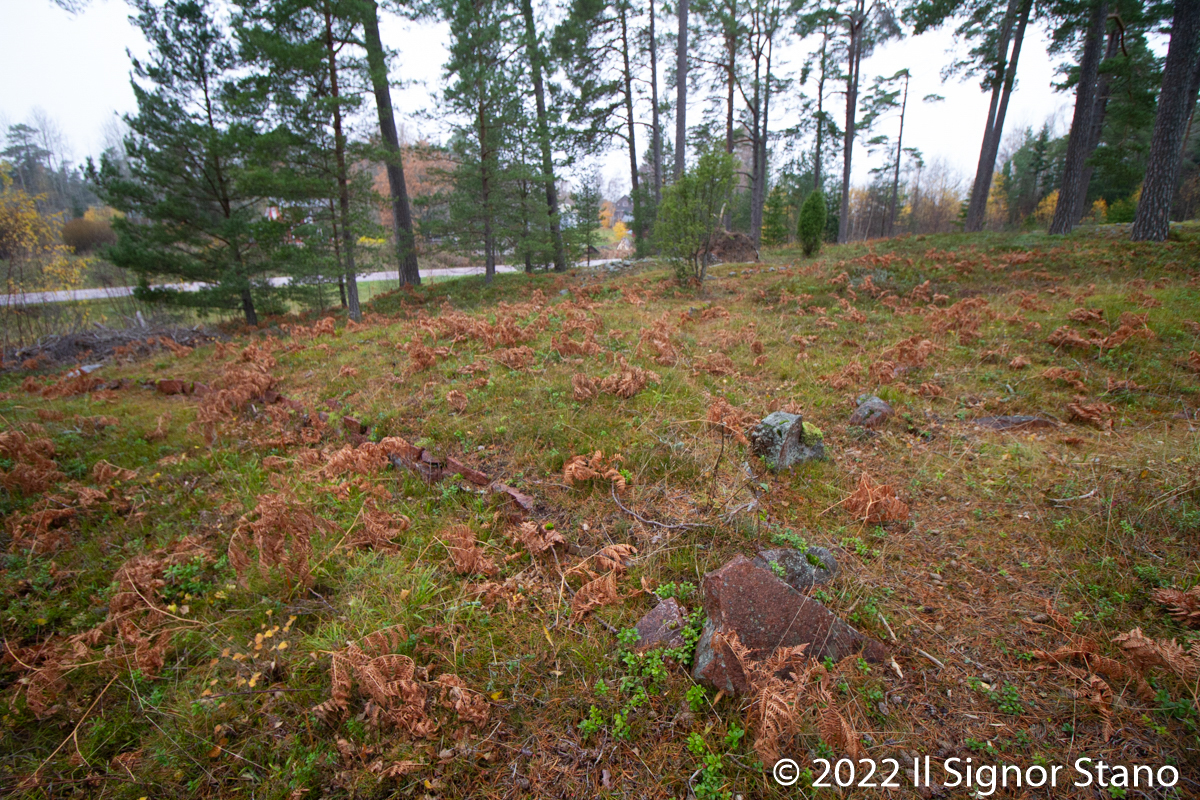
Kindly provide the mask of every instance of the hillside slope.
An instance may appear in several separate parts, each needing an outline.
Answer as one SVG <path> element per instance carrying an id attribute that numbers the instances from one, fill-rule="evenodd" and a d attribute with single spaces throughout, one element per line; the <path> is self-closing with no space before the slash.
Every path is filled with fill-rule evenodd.
<path id="1" fill-rule="evenodd" d="M 0 510 L 4 514 L 1 683 L 5 697 L 0 788 L 34 797 L 792 797 L 822 772 L 811 759 L 851 753 L 902 764 L 896 796 L 933 796 L 907 773 L 915 755 L 1013 765 L 1070 764 L 1081 757 L 1180 769 L 1180 798 L 1200 786 L 1197 748 L 1200 596 L 1164 594 L 1196 584 L 1200 549 L 1200 268 L 1200 233 L 1185 230 L 1177 241 L 1145 246 L 1082 234 L 915 237 L 835 248 L 810 261 L 787 249 L 764 253 L 764 263 L 718 266 L 702 289 L 676 287 L 665 266 L 464 280 L 375 298 L 363 326 L 332 319 L 285 322 L 192 351 L 163 341 L 151 359 L 124 357 L 87 376 L 11 374 L 0 379 Z M 841 572 L 812 595 L 856 628 L 888 645 L 894 663 L 808 664 L 799 683 L 759 674 L 763 694 L 735 698 L 693 685 L 685 648 L 634 655 L 628 630 L 662 597 L 675 596 L 702 622 L 701 579 L 734 556 L 770 546 L 829 548 Z M 823 432 L 828 458 L 775 475 L 747 450 L 746 430 L 773 409 L 796 410 Z M 876 431 L 847 423 L 863 392 L 890 402 L 896 415 Z M 850 498 L 864 487 L 876 496 L 888 486 L 908 509 L 880 522 Z M 781 754 L 814 771 L 782 789 L 760 763 Z M 1008 414 L 1044 420 L 1007 432 L 984 420 Z M 1063 783 L 1053 796 L 1099 796 Z"/>

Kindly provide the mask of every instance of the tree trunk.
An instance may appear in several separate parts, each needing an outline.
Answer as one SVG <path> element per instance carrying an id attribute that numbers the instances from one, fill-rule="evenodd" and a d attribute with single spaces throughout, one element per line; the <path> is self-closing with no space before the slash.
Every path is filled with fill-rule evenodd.
<path id="1" fill-rule="evenodd" d="M 1098 73 L 1107 16 L 1107 3 L 1095 2 L 1092 7 L 1080 67 L 1074 113 L 1068 140 L 1063 177 L 1049 233 L 1061 235 L 1069 233 L 1075 224 L 1076 212 L 1082 201 L 1080 195 L 1086 196 L 1087 186 L 1082 184 L 1091 139 L 1096 100 Z"/>
<path id="2" fill-rule="evenodd" d="M 553 158 L 546 107 L 545 92 L 542 70 L 542 59 L 532 7 L 531 0 L 521 0 L 521 7 L 526 29 L 526 52 L 530 63 L 535 94 L 536 114 L 536 131 L 540 149 L 548 215 L 554 251 L 554 270 L 561 272 L 567 270 L 567 262 L 559 215 L 559 204 L 554 173 Z"/>
<path id="3" fill-rule="evenodd" d="M 636 145 L 635 125 L 629 45 L 627 26 L 627 7 L 624 0 L 618 0 L 618 10 L 620 23 L 623 70 L 624 101 L 627 118 L 627 134 L 631 174 L 631 198 L 633 205 L 633 230 L 636 256 L 641 257 L 645 255 L 646 247 L 643 213 L 639 188 L 638 157 Z"/>
<path id="4" fill-rule="evenodd" d="M 994 169 L 994 162 L 988 162 L 987 154 L 990 150 L 996 131 L 995 122 L 1007 68 L 1009 43 L 1015 21 L 1017 0 L 1009 0 L 996 47 L 997 60 L 992 75 L 992 92 L 977 171 L 969 200 L 967 217 L 964 228 L 967 232 L 975 232 L 982 229 L 986 208 L 987 191 L 982 192 L 985 170 L 989 177 Z M 990 191 L 990 176 L 987 182 Z"/>
<path id="5" fill-rule="evenodd" d="M 857 98 L 861 57 L 861 38 L 865 21 L 863 10 L 863 1 L 859 0 L 853 13 L 848 17 L 849 41 L 847 56 L 847 81 L 843 162 L 842 193 L 840 208 L 838 243 L 846 243 L 849 239 L 849 194 L 851 174 L 852 154 L 855 133 Z"/>
<path id="6" fill-rule="evenodd" d="M 677 0 L 678 31 L 676 61 L 676 79 L 677 83 L 676 104 L 676 130 L 674 150 L 674 176 L 677 180 L 684 171 L 686 147 L 686 117 L 688 61 L 687 56 L 688 24 L 688 0 Z"/>
<path id="7" fill-rule="evenodd" d="M 1007 66 L 994 117 L 989 112 L 989 125 L 986 129 L 975 180 L 973 187 L 965 231 L 981 231 L 986 215 L 986 207 L 1002 135 L 1006 113 L 1014 83 L 1024 36 L 1032 9 L 1032 0 L 1024 0 L 1018 14 L 1016 31 L 1012 41 L 1012 51 L 1007 60 Z M 993 93 L 993 102 L 997 98 Z"/>
<path id="8" fill-rule="evenodd" d="M 364 29 L 364 40 L 371 82 L 377 105 L 380 128 L 386 156 L 386 171 L 392 203 L 393 230 L 397 252 L 399 285 L 417 285 L 421 283 L 410 206 L 403 169 L 401 152 L 390 95 L 390 84 L 386 59 L 379 32 L 377 0 L 361 0 Z"/>
<path id="9" fill-rule="evenodd" d="M 726 66 L 727 77 L 726 120 L 726 152 L 732 154 L 734 145 L 734 99 L 736 56 L 736 41 L 734 28 L 736 15 L 736 0 L 730 1 L 730 21 L 727 23 L 725 37 L 727 61 Z"/>
<path id="10" fill-rule="evenodd" d="M 487 143 L 488 139 L 487 120 L 484 104 L 481 100 L 478 110 L 477 122 L 480 145 L 480 163 L 481 193 L 484 234 L 485 266 L 485 282 L 490 284 L 493 280 L 496 270 L 496 263 L 494 237 L 492 226 L 491 187 L 490 183 L 489 164 L 491 154 Z"/>
<path id="11" fill-rule="evenodd" d="M 652 117 L 653 185 L 655 205 L 661 202 L 662 174 L 662 144 L 660 120 L 657 69 L 657 47 L 655 25 L 655 9 L 654 0 L 650 0 L 649 7 L 649 42 L 651 69 Z"/>
<path id="12" fill-rule="evenodd" d="M 894 236 L 894 227 L 897 209 L 898 185 L 902 152 L 902 141 L 906 109 L 907 95 L 909 84 L 909 76 L 906 74 L 904 92 L 897 143 L 896 159 L 887 225 L 885 235 L 889 237 Z"/>
<path id="13" fill-rule="evenodd" d="M 1195 0 L 1176 0 L 1169 47 L 1163 74 L 1163 84 L 1159 100 L 1147 169 L 1130 238 L 1135 241 L 1165 241 L 1169 233 L 1169 218 L 1179 172 L 1182 141 L 1190 113 L 1196 102 L 1191 80 L 1197 57 L 1197 43 L 1200 38 L 1200 3 Z"/>
<path id="14" fill-rule="evenodd" d="M 245 287 L 241 291 L 240 295 L 246 324 L 251 327 L 256 327 L 258 324 L 257 316 L 252 297 L 249 287 Z"/>
<path id="15" fill-rule="evenodd" d="M 824 117 L 823 107 L 824 87 L 826 80 L 827 59 L 828 31 L 824 30 L 823 36 L 820 65 L 820 74 L 818 80 L 818 102 L 816 120 L 816 144 L 814 160 L 814 180 L 813 191 L 820 191 L 822 187 L 821 177 L 823 145 Z"/>
<path id="16" fill-rule="evenodd" d="M 331 224 L 333 231 L 333 241 L 335 257 L 337 280 L 339 291 L 340 306 L 344 309 L 347 307 L 344 276 L 343 261 L 341 255 L 340 235 L 337 220 L 337 214 L 335 206 L 331 198 L 329 201 L 329 208 Z"/>
<path id="17" fill-rule="evenodd" d="M 356 322 L 361 322 L 361 311 L 357 286 L 353 236 L 351 222 L 349 187 L 345 154 L 345 138 L 343 133 L 339 93 L 338 71 L 332 29 L 332 17 L 327 3 L 324 10 L 325 24 L 325 36 L 330 83 L 330 91 L 333 102 L 333 114 L 339 207 L 344 255 L 343 261 L 349 318 Z"/>
<path id="18" fill-rule="evenodd" d="M 1090 137 L 1088 142 L 1087 153 L 1084 159 L 1084 170 L 1081 181 L 1084 191 L 1077 196 L 1077 202 L 1074 214 L 1074 224 L 1079 225 L 1089 208 L 1086 202 L 1087 192 L 1095 167 L 1088 163 L 1098 147 L 1102 136 L 1111 88 L 1111 72 L 1106 72 L 1098 76 Z M 1101 66 L 1110 59 L 1115 57 L 1120 41 L 1118 28 L 1109 33 L 1104 56 L 1101 61 Z"/>
<path id="19" fill-rule="evenodd" d="M 765 79 L 763 87 L 761 121 L 754 138 L 754 143 L 757 150 L 755 161 L 756 172 L 754 180 L 754 192 L 752 196 L 751 217 L 752 238 L 756 248 L 761 246 L 761 235 L 766 193 L 768 171 L 767 166 L 767 146 L 769 127 L 769 116 L 772 51 L 773 41 L 769 37 L 766 60 Z"/>
<path id="20" fill-rule="evenodd" d="M 761 54 L 755 53 L 753 40 L 750 42 L 751 56 L 755 64 L 753 99 L 750 103 L 751 120 L 750 143 L 752 149 L 750 171 L 750 237 L 756 248 L 759 246 L 761 235 L 761 216 L 756 219 L 760 174 L 760 140 L 762 96 L 761 69 Z"/>

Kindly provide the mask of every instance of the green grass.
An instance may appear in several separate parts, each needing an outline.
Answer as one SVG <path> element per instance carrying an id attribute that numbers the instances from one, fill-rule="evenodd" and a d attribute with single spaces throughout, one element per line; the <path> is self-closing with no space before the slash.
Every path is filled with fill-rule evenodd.
<path id="1" fill-rule="evenodd" d="M 744 700 L 698 690 L 676 657 L 630 657 L 617 635 L 653 606 L 644 584 L 699 609 L 703 576 L 735 554 L 800 543 L 832 549 L 842 570 L 816 597 L 868 634 L 890 641 L 901 671 L 846 662 L 830 687 L 874 759 L 951 751 L 1008 763 L 1069 763 L 1081 752 L 1124 764 L 1131 745 L 1145 764 L 1172 762 L 1194 775 L 1198 717 L 1190 690 L 1159 671 L 1151 704 L 1114 683 L 1116 733 L 1108 742 L 1079 682 L 1029 655 L 1065 644 L 1065 632 L 1031 620 L 1048 600 L 1108 656 L 1120 657 L 1111 638 L 1138 625 L 1149 635 L 1195 640 L 1149 596 L 1158 587 L 1195 584 L 1200 533 L 1196 415 L 1200 383 L 1187 358 L 1199 350 L 1200 234 L 1186 226 L 1162 246 L 1078 234 L 1058 240 L 1041 234 L 915 237 L 830 248 L 813 261 L 786 247 L 765 252 L 763 264 L 716 266 L 702 291 L 676 287 L 668 267 L 650 264 L 621 275 L 583 271 L 431 281 L 413 291 L 360 283 L 373 323 L 310 340 L 271 328 L 227 347 L 104 367 L 104 379 L 129 378 L 132 388 L 47 400 L 22 390 L 23 374 L 0 375 L 0 425 L 51 439 L 63 478 L 43 493 L 0 488 L 5 554 L 0 559 L 0 618 L 10 656 L 1 664 L 0 788 L 26 796 L 194 797 L 399 796 L 687 795 L 791 797 L 756 765 L 755 724 Z M 444 707 L 427 739 L 370 726 L 362 684 L 355 683 L 348 717 L 329 727 L 310 710 L 330 697 L 331 653 L 393 624 L 405 629 L 397 649 L 434 677 L 452 672 L 489 703 L 489 722 L 472 726 Z M 489 497 L 450 479 L 434 485 L 391 467 L 327 478 L 315 465 L 346 444 L 338 415 L 350 414 L 369 426 L 372 440 L 395 435 L 464 462 L 536 497 L 532 519 L 556 529 L 572 546 L 534 559 Z M 281 492 L 328 524 L 312 536 L 313 585 L 305 589 L 274 568 L 239 583 L 226 552 L 233 532 L 252 523 L 260 498 Z M 211 444 L 197 421 L 198 399 L 143 389 L 166 377 L 217 384 L 250 342 L 270 350 L 278 391 L 331 423 L 305 444 L 302 418 L 256 401 L 218 425 Z M 139 670 L 118 630 L 103 626 L 121 567 L 140 555 L 161 556 L 187 536 L 205 552 L 165 569 L 151 591 L 172 635 L 160 669 Z M 790 402 L 824 432 L 831 460 L 772 475 L 742 445 L 714 433 L 705 417 L 718 396 L 753 419 Z M 584 581 L 559 575 L 614 542 L 639 548 L 618 584 L 622 600 L 573 620 L 570 599 Z M 505 343 L 430 333 L 449 307 L 483 321 L 536 325 L 530 366 L 514 371 L 496 360 Z M 910 522 L 865 526 L 840 507 L 863 471 L 894 488 L 913 511 Z M 561 473 L 568 458 L 603 450 L 631 479 L 623 504 L 673 529 L 642 523 L 617 507 L 604 480 L 568 488 Z M 77 504 L 75 483 L 107 491 L 36 548 L 10 537 L 39 503 Z M 1108 335 L 1124 312 L 1146 313 L 1153 334 L 1111 348 L 1056 349 L 1045 340 L 1060 325 Z M 572 374 L 608 377 L 622 360 L 660 375 L 636 396 L 574 400 Z M 42 644 L 63 648 L 67 673 L 41 719 L 30 708 L 25 667 Z M 885 349 L 915 334 L 937 345 L 927 362 L 882 385 L 868 376 Z M 927 302 L 894 304 L 926 282 L 939 310 L 978 297 L 978 338 L 937 330 Z M 450 525 L 468 525 L 499 572 L 491 577 L 457 575 L 445 537 Z M 370 499 L 391 518 L 410 521 L 386 549 L 348 547 Z M 599 320 L 597 357 L 561 356 L 550 344 L 570 320 Z M 864 391 L 887 398 L 898 414 L 880 433 L 848 428 L 845 420 Z M 1033 413 L 1059 421 L 1055 429 L 999 435 L 975 428 L 974 417 Z M 803 766 L 829 752 L 809 712 L 783 750 Z M 661 319 L 680 358 L 658 365 L 640 335 Z M 1110 405 L 1111 430 L 1070 419 L 1076 396 Z M 412 341 L 447 349 L 430 369 L 414 371 L 405 348 Z M 102 459 L 138 474 L 110 489 L 92 476 Z M 479 597 L 487 579 L 518 592 L 513 607 Z M 738 375 L 711 374 L 700 367 L 715 352 L 730 356 Z M 1079 371 L 1083 389 L 1040 376 L 1051 366 Z M 1104 323 L 1068 323 L 1073 308 L 1103 308 Z M 862 376 L 837 390 L 826 379 L 856 362 Z M 92 632 L 85 656 L 65 656 L 70 638 Z M 415 762 L 402 776 L 380 777 L 390 763 Z M 170 412 L 167 438 L 151 441 L 160 416 Z M 1108 390 L 1108 381 L 1134 380 L 1139 390 Z M 451 390 L 467 396 L 461 413 L 446 401 Z M 728 310 L 729 319 L 700 317 L 710 305 Z M 865 323 L 842 311 L 842 299 L 866 316 Z M 98 431 L 88 418 L 116 418 Z"/>

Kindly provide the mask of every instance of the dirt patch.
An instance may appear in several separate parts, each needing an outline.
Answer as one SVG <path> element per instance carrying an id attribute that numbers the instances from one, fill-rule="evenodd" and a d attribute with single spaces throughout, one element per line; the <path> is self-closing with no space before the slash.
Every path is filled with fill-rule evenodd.
<path id="1" fill-rule="evenodd" d="M 744 233 L 736 232 L 721 231 L 713 234 L 710 240 L 710 252 L 712 257 L 723 263 L 743 263 L 760 261 L 759 254 L 750 237 Z"/>
<path id="2" fill-rule="evenodd" d="M 190 347 L 227 338 L 214 331 L 199 327 L 156 327 L 152 328 L 133 328 L 120 330 L 104 328 L 48 337 L 34 345 L 5 351 L 0 372 L 21 369 L 26 362 L 36 361 L 38 369 L 82 362 L 97 363 L 107 360 L 115 354 L 146 355 L 156 350 Z"/>

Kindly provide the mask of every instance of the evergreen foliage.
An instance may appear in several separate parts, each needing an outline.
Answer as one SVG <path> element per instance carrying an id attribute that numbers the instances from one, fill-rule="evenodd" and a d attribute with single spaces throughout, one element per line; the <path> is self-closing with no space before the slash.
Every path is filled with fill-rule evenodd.
<path id="1" fill-rule="evenodd" d="M 676 274 L 681 283 L 704 280 L 709 263 L 712 236 L 720 227 L 720 219 L 729 203 L 734 177 L 734 158 L 718 148 L 710 148 L 701 155 L 696 165 L 663 190 L 663 199 L 658 211 L 657 242 L 664 256 L 675 265 Z"/>
<path id="2" fill-rule="evenodd" d="M 822 239 L 825 231 L 827 210 L 825 198 L 822 192 L 818 191 L 810 193 L 800 210 L 797 235 L 801 243 L 805 256 L 812 256 L 819 251 Z"/>

